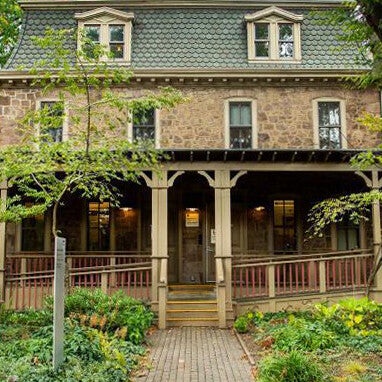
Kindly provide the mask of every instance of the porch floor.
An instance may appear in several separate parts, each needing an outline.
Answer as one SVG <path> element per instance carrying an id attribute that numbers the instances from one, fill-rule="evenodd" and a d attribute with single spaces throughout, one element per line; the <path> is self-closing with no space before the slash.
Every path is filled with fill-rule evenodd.
<path id="1" fill-rule="evenodd" d="M 229 382 L 248 382 L 252 380 L 251 373 L 251 367 L 236 337 L 231 330 L 199 327 L 183 327 L 155 331 L 149 339 L 152 344 L 151 355 L 152 369 L 145 375 L 137 377 L 132 381 L 139 382 Z"/>

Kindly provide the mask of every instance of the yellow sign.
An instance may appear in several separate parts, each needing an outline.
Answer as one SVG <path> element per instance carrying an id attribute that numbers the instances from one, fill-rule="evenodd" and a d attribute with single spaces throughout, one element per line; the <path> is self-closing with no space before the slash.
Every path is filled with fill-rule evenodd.
<path id="1" fill-rule="evenodd" d="M 186 210 L 186 215 L 185 226 L 188 227 L 199 227 L 199 210 Z"/>

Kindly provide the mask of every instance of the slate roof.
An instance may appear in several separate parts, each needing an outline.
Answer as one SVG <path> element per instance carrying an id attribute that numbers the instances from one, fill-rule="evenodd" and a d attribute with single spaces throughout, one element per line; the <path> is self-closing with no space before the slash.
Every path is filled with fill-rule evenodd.
<path id="1" fill-rule="evenodd" d="M 132 65 L 134 69 L 230 69 L 265 70 L 269 69 L 296 70 L 347 70 L 360 68 L 355 62 L 355 49 L 336 50 L 339 44 L 336 38 L 337 32 L 333 26 L 320 25 L 317 21 L 320 15 L 311 13 L 306 9 L 286 9 L 292 12 L 305 15 L 301 30 L 302 36 L 302 60 L 301 64 L 273 63 L 249 63 L 247 59 L 247 34 L 244 16 L 260 9 L 198 8 L 176 8 L 138 9 L 130 8 L 121 10 L 134 12 L 134 19 L 132 41 Z M 38 50 L 32 43 L 31 36 L 42 35 L 46 27 L 61 29 L 66 28 L 75 28 L 74 10 L 28 10 L 25 15 L 20 40 L 5 69 L 16 70 L 21 66 L 28 68 L 37 57 L 44 58 L 44 52 Z"/>

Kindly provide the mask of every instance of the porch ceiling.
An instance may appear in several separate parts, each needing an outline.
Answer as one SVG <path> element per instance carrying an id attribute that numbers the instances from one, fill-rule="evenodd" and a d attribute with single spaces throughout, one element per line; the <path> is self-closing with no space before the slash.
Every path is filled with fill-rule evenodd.
<path id="1" fill-rule="evenodd" d="M 167 149 L 163 151 L 170 159 L 167 161 L 178 162 L 261 162 L 314 163 L 347 163 L 351 157 L 366 150 L 335 150 L 313 149 L 254 149 L 252 150 L 228 149 Z"/>

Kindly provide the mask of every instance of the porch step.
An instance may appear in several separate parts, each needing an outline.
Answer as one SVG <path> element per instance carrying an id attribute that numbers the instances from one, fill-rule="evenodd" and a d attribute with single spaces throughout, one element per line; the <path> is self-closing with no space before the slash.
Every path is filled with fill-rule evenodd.
<path id="1" fill-rule="evenodd" d="M 168 300 L 210 300 L 208 299 L 215 300 L 216 298 L 216 293 L 214 285 L 204 284 L 176 284 L 174 285 L 169 285 L 168 290 Z"/>
<path id="2" fill-rule="evenodd" d="M 218 322 L 217 303 L 216 299 L 208 299 L 206 300 L 186 300 L 168 301 L 167 304 L 166 314 L 167 320 L 167 326 L 218 326 Z"/>

